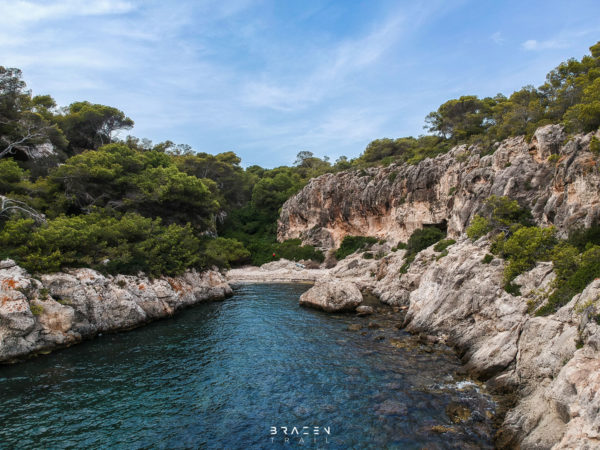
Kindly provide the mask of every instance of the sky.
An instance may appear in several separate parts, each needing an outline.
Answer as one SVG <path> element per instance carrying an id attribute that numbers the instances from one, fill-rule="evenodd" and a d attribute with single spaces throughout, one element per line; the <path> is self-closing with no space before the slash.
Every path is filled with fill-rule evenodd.
<path id="1" fill-rule="evenodd" d="M 245 166 L 257 164 L 267 168 L 292 164 L 298 151 L 310 151 L 320 157 L 358 156 L 372 139 L 423 135 L 424 117 L 445 101 L 463 95 L 492 96 L 500 92 L 508 95 L 526 84 L 541 85 L 547 72 L 569 57 L 581 58 L 600 37 L 600 1 L 594 0 L 495 1 L 491 0 L 421 1 L 351 0 L 0 0 L 0 65 L 20 68 L 33 94 L 51 94 L 61 106 L 82 100 L 118 107 L 136 122 L 134 129 L 126 133 L 158 142 L 169 140 L 209 154 L 235 150 Z"/>

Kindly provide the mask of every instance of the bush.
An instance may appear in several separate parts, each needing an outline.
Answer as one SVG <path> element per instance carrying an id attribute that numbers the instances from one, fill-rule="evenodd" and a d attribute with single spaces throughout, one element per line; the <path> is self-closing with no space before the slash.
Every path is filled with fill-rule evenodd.
<path id="1" fill-rule="evenodd" d="M 30 304 L 30 310 L 33 315 L 37 316 L 41 315 L 44 311 L 44 310 L 43 306 L 35 304 Z"/>
<path id="2" fill-rule="evenodd" d="M 370 246 L 378 242 L 377 238 L 364 236 L 349 236 L 345 236 L 340 246 L 335 253 L 335 256 L 338 261 L 343 259 L 360 249 L 365 249 L 370 248 Z"/>
<path id="3" fill-rule="evenodd" d="M 439 241 L 445 237 L 445 233 L 439 229 L 435 227 L 425 227 L 427 228 L 418 229 L 413 232 L 408 241 L 407 246 L 407 251 L 411 254 L 415 254 Z"/>
<path id="4" fill-rule="evenodd" d="M 488 254 L 485 255 L 482 261 L 484 265 L 485 264 L 489 264 L 494 258 L 494 256 L 493 255 L 488 253 Z"/>
<path id="5" fill-rule="evenodd" d="M 444 252 L 447 248 L 448 247 L 456 243 L 456 241 L 452 239 L 444 239 L 440 241 L 434 246 L 434 251 L 439 252 Z"/>
<path id="6" fill-rule="evenodd" d="M 511 237 L 507 239 L 503 246 L 502 251 L 508 263 L 504 270 L 504 279 L 506 283 L 510 283 L 515 277 L 524 272 L 533 268 L 538 261 L 547 260 L 550 258 L 550 252 L 556 243 L 555 232 L 554 228 L 524 227 L 517 230 Z"/>
<path id="7" fill-rule="evenodd" d="M 401 249 L 405 249 L 407 248 L 407 244 L 402 242 L 398 242 L 398 244 L 390 250 L 393 252 L 394 252 Z"/>
<path id="8" fill-rule="evenodd" d="M 536 311 L 536 315 L 544 315 L 551 314 L 567 303 L 577 294 L 583 291 L 588 284 L 600 276 L 600 245 L 591 245 L 585 252 L 578 254 L 577 248 L 567 243 L 561 243 L 554 250 L 552 256 L 552 260 L 555 265 L 555 270 L 557 277 L 554 283 L 555 290 L 550 296 L 547 303 Z"/>
<path id="9" fill-rule="evenodd" d="M 408 241 L 406 248 L 407 248 L 407 252 L 404 258 L 404 263 L 399 270 L 400 274 L 405 274 L 416 257 L 417 254 L 422 250 L 436 243 L 445 237 L 445 233 L 439 229 L 434 227 L 425 227 L 427 228 L 418 229 L 413 232 Z M 443 249 L 445 252 L 445 248 L 452 244 L 447 244 Z"/>
<path id="10" fill-rule="evenodd" d="M 506 283 L 505 282 L 504 289 L 505 291 L 510 294 L 514 296 L 520 296 L 521 294 L 520 290 L 520 286 L 514 283 L 510 282 Z"/>
<path id="11" fill-rule="evenodd" d="M 595 136 L 591 138 L 590 145 L 590 151 L 595 154 L 600 154 L 600 140 L 598 140 Z"/>
<path id="12" fill-rule="evenodd" d="M 600 245 L 600 225 L 594 225 L 589 228 L 582 228 L 573 230 L 569 233 L 568 242 L 572 245 L 576 247 L 580 251 L 584 251 L 588 246 L 593 245 Z"/>
<path id="13" fill-rule="evenodd" d="M 216 265 L 220 267 L 229 267 L 233 264 L 239 264 L 248 261 L 251 253 L 244 247 L 242 243 L 235 239 L 231 239 L 218 237 L 216 238 L 207 240 L 203 247 L 203 255 L 205 259 L 205 265 Z"/>
<path id="14" fill-rule="evenodd" d="M 489 220 L 477 214 L 473 218 L 470 225 L 466 230 L 466 233 L 469 238 L 474 241 L 480 238 L 490 232 L 492 228 Z"/>
<path id="15" fill-rule="evenodd" d="M 276 258 L 283 258 L 294 261 L 307 260 L 311 260 L 319 262 L 319 263 L 324 261 L 324 256 L 322 252 L 309 245 L 301 246 L 301 239 L 291 239 L 274 245 L 274 251 L 276 254 Z"/>
<path id="16" fill-rule="evenodd" d="M 129 213 L 119 217 L 109 216 L 104 212 L 97 211 L 88 215 L 71 217 L 61 216 L 49 221 L 44 226 L 36 227 L 33 219 L 15 219 L 8 221 L 0 233 L 0 244 L 18 263 L 31 272 L 55 272 L 64 267 L 90 267 L 105 273 L 136 274 L 141 271 L 151 276 L 180 274 L 188 268 L 202 268 L 200 240 L 194 236 L 191 226 L 187 225 L 183 227 L 178 225 L 163 226 L 160 219 L 145 218 L 135 213 Z"/>

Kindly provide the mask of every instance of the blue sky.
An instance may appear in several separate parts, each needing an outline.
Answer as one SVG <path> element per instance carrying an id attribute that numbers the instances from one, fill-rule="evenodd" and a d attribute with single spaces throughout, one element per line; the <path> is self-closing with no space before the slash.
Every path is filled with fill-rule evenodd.
<path id="1" fill-rule="evenodd" d="M 588 47 L 600 39 L 600 4 L 597 0 L 545 1 L 475 1 L 227 0 L 0 0 L 0 65 L 21 68 L 33 94 L 51 94 L 61 106 L 81 99 L 118 107 L 137 122 L 132 134 L 158 142 L 166 139 L 191 145 L 195 150 L 213 153 L 232 150 L 242 156 L 244 166 L 258 164 L 267 167 L 293 163 L 297 153 L 303 149 L 334 160 L 341 155 L 358 156 L 372 139 L 423 134 L 423 117 L 448 99 L 468 94 L 487 96 L 501 92 L 508 94 L 526 84 L 541 85 L 547 72 L 563 60 L 588 54 Z"/>

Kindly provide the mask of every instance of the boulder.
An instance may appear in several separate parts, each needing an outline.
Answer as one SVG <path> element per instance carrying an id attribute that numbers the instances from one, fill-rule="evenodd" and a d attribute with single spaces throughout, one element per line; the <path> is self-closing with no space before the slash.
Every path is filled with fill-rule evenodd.
<path id="1" fill-rule="evenodd" d="M 356 308 L 357 315 L 362 316 L 370 315 L 373 314 L 374 310 L 373 307 L 366 305 L 361 305 Z"/>
<path id="2" fill-rule="evenodd" d="M 301 296 L 299 301 L 300 305 L 312 307 L 329 312 L 351 311 L 361 304 L 363 298 L 361 293 L 357 286 L 351 282 L 342 280 L 330 279 L 318 282 Z"/>

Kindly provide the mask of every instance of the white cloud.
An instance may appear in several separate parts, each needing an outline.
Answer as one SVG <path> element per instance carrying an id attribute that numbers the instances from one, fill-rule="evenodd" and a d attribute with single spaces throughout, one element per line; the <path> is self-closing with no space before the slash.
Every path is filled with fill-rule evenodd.
<path id="1" fill-rule="evenodd" d="M 522 48 L 529 51 L 536 51 L 550 49 L 557 49 L 569 47 L 567 43 L 561 40 L 555 39 L 551 39 L 543 41 L 532 40 L 528 40 L 522 43 Z"/>
<path id="2" fill-rule="evenodd" d="M 0 11 L 1 23 L 8 25 L 12 25 L 43 20 L 62 19 L 77 16 L 116 14 L 126 13 L 132 10 L 134 6 L 131 2 L 122 0 L 97 0 L 93 1 L 79 0 L 59 0 L 49 4 L 44 2 L 25 0 L 18 0 L 16 1 L 6 0 L 0 2 Z"/>
<path id="3" fill-rule="evenodd" d="M 492 41 L 496 44 L 500 45 L 504 43 L 505 41 L 504 37 L 503 37 L 501 32 L 494 32 L 490 37 Z"/>

